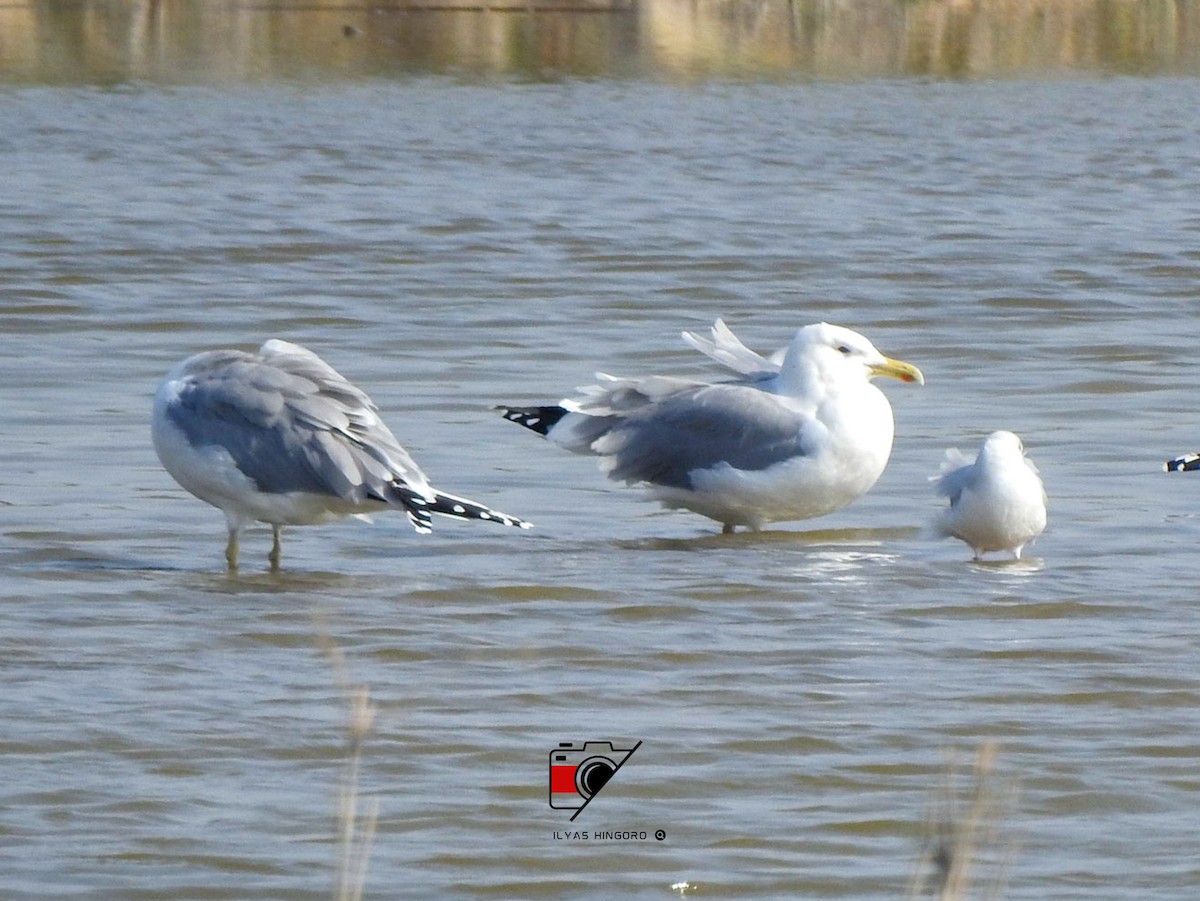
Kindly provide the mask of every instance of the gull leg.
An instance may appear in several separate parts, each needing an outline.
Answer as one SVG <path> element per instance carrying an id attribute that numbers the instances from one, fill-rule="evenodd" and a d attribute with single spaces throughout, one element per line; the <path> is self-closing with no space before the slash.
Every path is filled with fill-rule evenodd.
<path id="1" fill-rule="evenodd" d="M 238 568 L 239 544 L 239 529 L 231 526 L 228 532 L 228 540 L 225 555 L 227 563 L 227 567 L 230 572 L 236 572 Z"/>
<path id="2" fill-rule="evenodd" d="M 273 536 L 273 544 L 272 549 L 269 555 L 270 568 L 272 572 L 278 572 L 280 568 L 281 554 L 281 538 L 282 526 L 278 524 L 272 524 Z"/>

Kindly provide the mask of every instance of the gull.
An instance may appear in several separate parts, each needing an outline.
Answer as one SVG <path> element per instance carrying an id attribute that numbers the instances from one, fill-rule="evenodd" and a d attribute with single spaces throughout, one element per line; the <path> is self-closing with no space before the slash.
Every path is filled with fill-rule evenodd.
<path id="1" fill-rule="evenodd" d="M 654 498 L 667 507 L 688 509 L 721 523 L 726 534 L 741 526 L 756 530 L 769 522 L 807 519 L 833 512 L 863 495 L 881 476 L 890 454 L 894 427 L 889 400 L 869 380 L 880 375 L 923 384 L 923 374 L 913 365 L 885 357 L 861 333 L 823 322 L 802 327 L 785 349 L 767 358 L 748 348 L 718 318 L 710 339 L 684 331 L 683 340 L 739 376 L 729 381 L 709 382 L 662 376 L 623 378 L 597 373 L 598 384 L 578 389 L 582 397 L 544 406 L 498 406 L 505 418 L 539 433 L 564 449 L 599 457 L 602 470 L 612 479 L 646 486 Z"/>
<path id="2" fill-rule="evenodd" d="M 1009 551 L 1018 560 L 1025 545 L 1042 533 L 1047 521 L 1045 490 L 1036 466 L 1025 455 L 1021 438 L 1009 431 L 997 431 L 986 437 L 975 459 L 955 449 L 947 450 L 940 475 L 935 477 L 937 494 L 950 498 L 950 507 L 939 516 L 935 526 L 941 536 L 958 538 L 972 547 L 976 561 L 989 551 Z"/>
<path id="3" fill-rule="evenodd" d="M 1200 453 L 1188 453 L 1168 460 L 1164 465 L 1164 470 L 1168 472 L 1173 472 L 1194 471 L 1200 469 Z"/>
<path id="4" fill-rule="evenodd" d="M 164 468 L 188 492 L 222 510 L 228 523 L 227 564 L 231 572 L 237 569 L 240 533 L 254 520 L 272 525 L 273 545 L 269 558 L 272 572 L 280 567 L 282 526 L 318 523 L 391 509 L 403 510 L 416 532 L 431 532 L 431 514 L 490 521 L 527 529 L 531 524 L 478 503 L 436 490 L 381 419 L 371 399 L 309 349 L 273 338 L 254 353 L 231 349 L 202 352 L 183 360 L 168 373 L 155 395 L 152 426 L 153 445 Z"/>

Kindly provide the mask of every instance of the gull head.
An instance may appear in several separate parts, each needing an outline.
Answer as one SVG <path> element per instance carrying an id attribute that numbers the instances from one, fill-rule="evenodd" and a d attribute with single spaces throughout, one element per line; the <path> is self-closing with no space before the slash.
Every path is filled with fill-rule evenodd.
<path id="1" fill-rule="evenodd" d="M 1023 459 L 1025 451 L 1022 440 L 1013 432 L 1005 430 L 999 430 L 992 433 L 984 440 L 979 453 L 979 461 L 1013 461 Z"/>
<path id="2" fill-rule="evenodd" d="M 877 376 L 887 376 L 906 382 L 924 384 L 924 376 L 915 365 L 884 356 L 866 337 L 851 329 L 825 323 L 818 323 L 800 328 L 788 349 L 781 368 L 785 374 L 790 371 L 798 374 L 806 370 L 814 370 L 822 380 L 839 379 L 856 376 L 868 380 Z M 800 379 L 810 378 L 812 374 L 806 373 Z"/>

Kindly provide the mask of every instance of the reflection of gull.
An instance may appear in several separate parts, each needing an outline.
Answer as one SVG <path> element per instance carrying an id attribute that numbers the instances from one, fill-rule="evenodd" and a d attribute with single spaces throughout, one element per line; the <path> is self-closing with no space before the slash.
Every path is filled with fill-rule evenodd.
<path id="1" fill-rule="evenodd" d="M 628 379 L 598 374 L 600 384 L 582 389 L 583 398 L 540 407 L 501 406 L 504 417 L 540 433 L 571 451 L 597 455 L 610 478 L 648 485 L 656 499 L 668 506 L 687 508 L 723 523 L 725 533 L 742 524 L 757 529 L 767 522 L 805 519 L 836 511 L 865 493 L 881 475 L 888 459 L 893 437 L 893 417 L 886 396 L 868 381 L 878 374 L 923 384 L 923 376 L 915 366 L 884 357 L 865 337 L 848 329 L 821 323 L 800 329 L 786 350 L 767 359 L 746 347 L 718 320 L 709 339 L 686 332 L 686 342 L 741 376 L 733 381 L 709 383 L 662 376 Z"/>
<path id="2" fill-rule="evenodd" d="M 936 526 L 942 535 L 961 539 L 972 548 L 977 560 L 988 551 L 1010 551 L 1018 560 L 1024 546 L 1044 530 L 1046 523 L 1046 494 L 1036 467 L 1025 455 L 1020 438 L 1010 431 L 996 431 L 986 438 L 974 459 L 956 450 L 947 451 L 940 478 L 936 476 L 938 493 L 950 499 L 950 507 L 940 515 Z"/>
<path id="3" fill-rule="evenodd" d="M 254 354 L 231 349 L 205 352 L 186 359 L 169 372 L 155 396 L 152 437 L 161 463 L 183 488 L 225 512 L 229 534 L 226 557 L 230 569 L 236 569 L 240 531 L 253 520 L 271 524 L 274 532 L 271 566 L 279 568 L 281 526 L 316 523 L 393 508 L 403 510 L 417 532 L 431 531 L 431 513 L 525 527 L 529 524 L 474 502 L 436 491 L 382 421 L 371 399 L 308 349 L 279 340 L 269 340 Z"/>

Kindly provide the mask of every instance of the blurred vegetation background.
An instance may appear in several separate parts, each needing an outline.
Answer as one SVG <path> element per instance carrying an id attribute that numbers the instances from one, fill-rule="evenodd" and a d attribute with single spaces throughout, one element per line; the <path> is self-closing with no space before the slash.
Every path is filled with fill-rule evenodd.
<path id="1" fill-rule="evenodd" d="M 921 76 L 956 78 L 1018 77 L 1051 73 L 1192 74 L 1200 73 L 1200 4 L 1195 0 L 415 0 L 411 2 L 188 0 L 18 0 L 0 6 L 0 79 L 9 83 L 115 83 L 140 80 L 172 83 L 282 78 L 383 76 L 419 72 L 528 76 L 791 77 L 846 78 Z"/>

